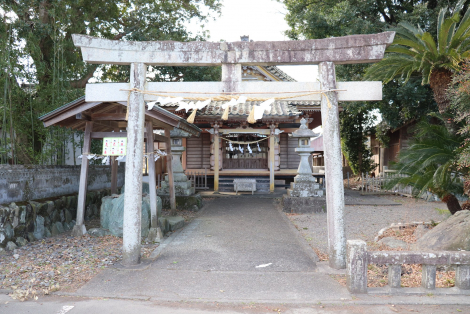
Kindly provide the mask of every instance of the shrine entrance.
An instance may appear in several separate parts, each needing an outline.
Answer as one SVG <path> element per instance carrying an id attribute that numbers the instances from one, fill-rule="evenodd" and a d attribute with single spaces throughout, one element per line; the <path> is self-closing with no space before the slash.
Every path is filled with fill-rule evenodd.
<path id="1" fill-rule="evenodd" d="M 255 133 L 231 133 L 224 136 L 224 141 L 222 145 L 223 155 L 223 169 L 268 169 L 268 136 L 263 134 Z"/>
<path id="2" fill-rule="evenodd" d="M 379 62 L 383 57 L 385 50 L 393 41 L 395 32 L 385 32 L 377 34 L 355 35 L 314 40 L 258 42 L 182 42 L 164 41 L 146 42 L 114 41 L 82 35 L 73 34 L 74 45 L 81 48 L 84 61 L 94 64 L 113 64 L 130 65 L 130 83 L 87 84 L 85 101 L 90 102 L 127 102 L 128 110 L 126 115 L 128 136 L 124 206 L 123 247 L 123 264 L 128 266 L 140 263 L 141 240 L 140 233 L 141 220 L 143 140 L 145 117 L 145 102 L 150 100 L 153 107 L 157 102 L 162 105 L 178 99 L 178 103 L 186 99 L 180 107 L 193 110 L 187 121 L 193 123 L 199 107 L 204 108 L 213 100 L 225 101 L 223 116 L 213 118 L 210 123 L 211 147 L 214 175 L 214 194 L 219 192 L 219 174 L 223 161 L 224 136 L 231 132 L 248 133 L 260 132 L 264 129 L 249 130 L 241 128 L 227 132 L 222 126 L 237 104 L 249 101 L 263 101 L 256 108 L 252 106 L 247 122 L 255 127 L 258 119 L 269 127 L 264 134 L 269 135 L 269 152 L 268 156 L 270 191 L 274 192 L 276 152 L 276 144 L 281 131 L 277 127 L 275 119 L 263 118 L 264 113 L 279 112 L 272 107 L 276 100 L 289 99 L 299 101 L 318 101 L 321 105 L 321 115 L 325 148 L 326 204 L 327 202 L 329 266 L 338 269 L 346 267 L 346 240 L 344 224 L 344 193 L 341 148 L 339 132 L 339 101 L 373 101 L 382 100 L 382 82 L 336 82 L 335 64 L 349 64 Z M 263 65 L 287 65 L 319 64 L 319 82 L 242 82 L 242 66 Z M 147 82 L 147 66 L 222 66 L 222 82 Z M 164 131 L 169 138 L 170 129 Z M 174 190 L 172 178 L 169 183 Z"/>

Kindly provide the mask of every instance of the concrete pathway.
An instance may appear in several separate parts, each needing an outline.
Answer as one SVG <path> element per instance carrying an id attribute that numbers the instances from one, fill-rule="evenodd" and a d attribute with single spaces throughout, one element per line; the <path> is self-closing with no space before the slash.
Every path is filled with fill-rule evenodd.
<path id="1" fill-rule="evenodd" d="M 183 229 L 163 243 L 155 254 L 157 258 L 136 270 L 120 269 L 107 269 L 76 292 L 79 296 L 149 298 L 156 300 L 194 300 L 244 302 L 279 302 L 310 303 L 318 301 L 351 299 L 349 293 L 328 275 L 317 271 L 314 254 L 288 220 L 276 207 L 273 199 L 263 198 L 245 198 L 218 198 L 208 202 L 201 215 Z"/>

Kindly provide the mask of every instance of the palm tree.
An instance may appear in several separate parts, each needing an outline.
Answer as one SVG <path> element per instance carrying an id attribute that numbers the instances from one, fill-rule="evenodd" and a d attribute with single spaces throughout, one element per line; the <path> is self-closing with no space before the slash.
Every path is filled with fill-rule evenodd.
<path id="1" fill-rule="evenodd" d="M 463 182 L 461 178 L 468 172 L 467 168 L 459 168 L 456 162 L 462 149 L 463 136 L 450 132 L 442 123 L 438 124 L 432 124 L 427 121 L 420 121 L 416 127 L 416 133 L 410 141 L 410 146 L 400 152 L 397 163 L 391 167 L 396 170 L 401 177 L 394 178 L 387 184 L 387 188 L 392 188 L 397 184 L 399 184 L 412 187 L 414 196 L 419 196 L 424 194 L 429 191 L 435 194 L 446 203 L 447 207 L 452 214 L 462 209 L 456 195 L 463 195 Z M 440 116 L 433 115 L 443 120 Z"/>
<path id="2" fill-rule="evenodd" d="M 446 18 L 447 8 L 442 8 L 438 16 L 437 31 L 437 42 L 429 32 L 424 32 L 421 28 L 406 22 L 399 23 L 393 44 L 386 49 L 387 55 L 383 60 L 373 65 L 367 70 L 365 78 L 369 80 L 381 80 L 386 83 L 399 76 L 407 82 L 411 76 L 422 75 L 422 85 L 429 84 L 433 91 L 435 100 L 438 105 L 440 114 L 447 112 L 450 104 L 446 91 L 451 81 L 453 73 L 460 71 L 460 65 L 464 59 L 470 57 L 470 8 L 460 19 L 465 0 L 459 0 L 451 17 Z"/>

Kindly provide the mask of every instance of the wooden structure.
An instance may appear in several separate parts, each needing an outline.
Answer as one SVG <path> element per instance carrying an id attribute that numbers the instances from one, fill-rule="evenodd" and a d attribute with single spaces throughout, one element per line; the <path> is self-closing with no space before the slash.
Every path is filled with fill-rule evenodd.
<path id="1" fill-rule="evenodd" d="M 394 32 L 384 33 L 299 41 L 253 42 L 144 42 L 116 41 L 74 34 L 74 44 L 81 49 L 83 60 L 89 63 L 130 65 L 130 83 L 88 84 L 86 88 L 86 100 L 90 102 L 112 102 L 129 101 L 128 140 L 128 152 L 126 166 L 126 192 L 124 203 L 125 211 L 124 215 L 123 264 L 131 265 L 140 263 L 140 222 L 141 170 L 144 111 L 145 101 L 157 100 L 158 92 L 184 97 L 200 97 L 202 93 L 237 95 L 262 92 L 264 98 L 278 97 L 280 92 L 298 91 L 298 95 L 289 99 L 299 101 L 321 101 L 322 123 L 324 131 L 324 140 L 328 145 L 325 151 L 325 162 L 327 194 L 329 247 L 329 265 L 334 268 L 346 268 L 346 243 L 344 227 L 344 200 L 338 108 L 338 101 L 374 101 L 382 99 L 382 82 L 336 82 L 335 64 L 367 63 L 380 61 L 383 57 L 386 47 L 393 42 Z M 242 82 L 242 66 L 270 66 L 284 64 L 319 64 L 319 82 Z M 166 66 L 222 66 L 222 82 L 146 82 L 146 69 L 147 65 Z M 214 166 L 214 189 L 218 191 L 218 182 L 221 159 L 220 135 L 224 135 L 220 116 L 214 116 L 210 132 L 213 136 Z M 274 173 L 275 149 L 270 149 L 269 157 L 270 190 L 274 190 Z M 280 131 L 274 122 L 269 122 L 270 147 L 274 147 L 276 138 Z M 302 96 L 300 91 L 319 91 Z M 138 178 L 134 183 L 128 178 Z"/>
<path id="2" fill-rule="evenodd" d="M 85 157 L 90 151 L 91 139 L 101 139 L 105 137 L 128 137 L 127 129 L 127 102 L 97 102 L 87 103 L 84 96 L 40 117 L 46 127 L 54 125 L 84 131 L 83 156 L 81 166 L 76 223 L 72 233 L 75 237 L 86 233 L 84 222 L 89 159 Z M 142 142 L 146 142 L 146 152 L 154 152 L 155 142 L 163 142 L 170 147 L 170 137 L 155 134 L 153 130 L 168 130 L 178 127 L 195 136 L 200 136 L 200 129 L 171 113 L 161 108 L 156 107 L 151 110 L 145 110 L 145 128 L 144 137 Z M 148 158 L 149 185 L 150 189 L 151 231 L 158 235 L 158 226 L 156 188 L 155 162 L 152 153 Z M 117 166 L 116 157 L 111 157 L 111 193 L 117 193 Z M 172 179 L 171 164 L 171 151 L 167 150 L 167 159 L 170 180 Z M 173 206 L 175 206 L 175 195 L 173 190 L 170 196 Z M 126 176 L 126 180 L 134 180 L 134 178 Z"/>

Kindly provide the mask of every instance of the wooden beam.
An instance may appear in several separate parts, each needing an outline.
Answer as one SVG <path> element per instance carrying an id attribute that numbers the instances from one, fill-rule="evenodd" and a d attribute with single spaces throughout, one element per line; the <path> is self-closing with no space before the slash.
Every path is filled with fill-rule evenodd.
<path id="1" fill-rule="evenodd" d="M 74 108 L 68 111 L 66 111 L 48 120 L 43 122 L 44 126 L 47 127 L 55 124 L 61 121 L 74 116 L 77 114 L 92 108 L 102 103 L 100 102 L 86 102 L 81 105 Z"/>
<path id="2" fill-rule="evenodd" d="M 270 193 L 273 193 L 275 189 L 274 171 L 275 159 L 275 140 L 274 133 L 275 127 L 276 126 L 272 125 L 271 132 L 271 136 L 269 139 L 269 160 L 270 180 Z"/>
<path id="3" fill-rule="evenodd" d="M 91 117 L 88 115 L 82 112 L 77 114 L 76 113 L 75 118 L 78 120 L 84 120 L 91 121 Z"/>
<path id="4" fill-rule="evenodd" d="M 289 95 L 293 97 L 288 100 L 321 101 L 321 94 L 319 93 L 299 97 L 294 94 L 278 94 L 281 92 L 287 92 L 300 91 L 299 95 L 321 90 L 320 82 L 240 82 L 236 84 L 240 93 L 247 93 L 263 91 L 265 94 L 247 94 L 247 96 L 269 98 Z M 193 97 L 208 97 L 218 93 L 227 92 L 227 82 L 148 82 L 147 89 L 153 91 L 170 91 L 172 96 Z M 338 92 L 338 101 L 377 101 L 382 100 L 382 82 L 378 81 L 359 81 L 355 82 L 337 82 L 337 89 L 344 90 Z M 99 83 L 97 84 L 87 84 L 86 89 L 86 101 L 119 102 L 123 102 L 127 101 L 129 87 L 127 83 Z M 165 116 L 153 110 L 146 110 L 146 115 L 153 117 L 171 124 Z M 144 97 L 145 101 L 155 101 L 159 96 L 145 94 Z M 205 92 L 213 94 L 192 94 L 195 92 Z M 170 118 L 171 122 L 175 120 Z"/>
<path id="5" fill-rule="evenodd" d="M 94 139 L 101 139 L 107 137 L 127 137 L 128 132 L 92 132 L 91 134 L 91 138 Z M 167 137 L 157 134 L 153 134 L 154 140 L 152 141 L 157 142 L 165 142 L 169 139 Z M 145 141 L 148 139 L 146 134 L 148 133 L 144 132 Z"/>
<path id="6" fill-rule="evenodd" d="M 109 120 L 110 121 L 126 121 L 126 114 L 124 113 L 93 113 L 95 114 L 91 114 L 91 120 L 97 120 L 97 121 L 101 120 L 105 121 Z"/>
<path id="7" fill-rule="evenodd" d="M 172 213 L 176 214 L 176 206 L 175 189 L 173 173 L 172 163 L 171 144 L 170 129 L 165 129 L 165 135 L 167 138 L 166 144 L 167 162 L 167 166 L 168 178 L 169 186 L 170 202 L 170 206 Z"/>
<path id="8" fill-rule="evenodd" d="M 160 239 L 162 231 L 158 232 L 159 227 L 158 222 L 157 196 L 156 189 L 156 177 L 154 155 L 153 153 L 147 156 L 149 157 L 147 158 L 148 166 L 149 188 L 150 200 L 151 228 L 149 232 L 149 236 L 151 241 L 155 241 Z M 154 152 L 154 143 L 152 139 L 153 131 L 153 127 L 151 122 L 146 122 L 146 130 L 147 142 L 146 149 L 147 153 Z"/>
<path id="9" fill-rule="evenodd" d="M 88 159 L 86 155 L 90 152 L 91 144 L 91 135 L 93 127 L 93 121 L 87 121 L 85 130 L 83 147 L 82 154 L 83 155 L 80 173 L 80 177 L 78 197 L 77 212 L 76 223 L 73 228 L 72 235 L 76 237 L 82 236 L 86 233 L 86 229 L 84 223 L 84 219 L 86 199 L 87 189 L 88 173 L 89 163 Z"/>
<path id="10" fill-rule="evenodd" d="M 220 150 L 219 143 L 220 139 L 219 138 L 219 127 L 216 123 L 213 128 L 214 132 L 214 137 L 213 135 L 214 143 L 214 194 L 218 194 L 219 192 L 219 157 L 220 159 L 219 148 Z"/>
<path id="11" fill-rule="evenodd" d="M 117 194 L 117 182 L 118 168 L 118 164 L 116 160 L 117 157 L 115 156 L 111 156 L 110 160 L 111 164 L 111 194 Z"/>

